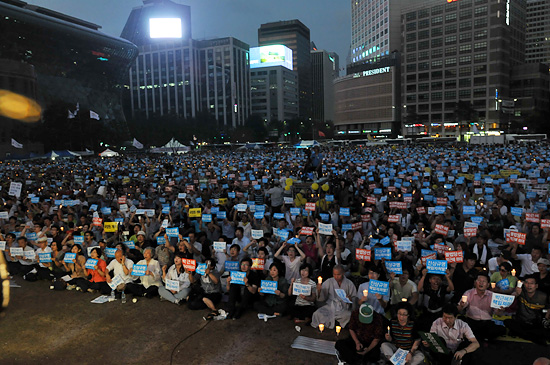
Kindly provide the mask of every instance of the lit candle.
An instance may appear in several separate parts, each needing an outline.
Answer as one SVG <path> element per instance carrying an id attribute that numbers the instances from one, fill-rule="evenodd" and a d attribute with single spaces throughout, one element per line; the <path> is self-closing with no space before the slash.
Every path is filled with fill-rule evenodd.
<path id="1" fill-rule="evenodd" d="M 522 288 L 522 284 L 523 285 L 522 281 L 518 281 L 517 286 L 518 288 Z"/>
<path id="2" fill-rule="evenodd" d="M 318 278 L 318 284 L 322 284 L 322 278 L 320 275 Z"/>
<path id="3" fill-rule="evenodd" d="M 513 268 L 511 272 L 514 277 L 516 274 L 516 270 L 514 269 Z"/>
<path id="4" fill-rule="evenodd" d="M 388 334 L 390 334 L 390 326 L 387 327 Z"/>
<path id="5" fill-rule="evenodd" d="M 336 332 L 338 336 L 341 331 L 341 326 L 336 326 Z"/>
<path id="6" fill-rule="evenodd" d="M 496 285 L 496 283 L 491 283 L 491 288 L 494 289 Z"/>
<path id="7" fill-rule="evenodd" d="M 463 303 L 467 303 L 468 299 L 469 298 L 465 295 L 462 296 L 462 301 Z"/>
<path id="8" fill-rule="evenodd" d="M 402 302 L 407 302 L 407 298 L 402 298 Z"/>
<path id="9" fill-rule="evenodd" d="M 320 332 L 323 332 L 324 330 L 324 324 L 319 324 L 319 328 Z"/>
<path id="10" fill-rule="evenodd" d="M 364 290 L 363 291 L 363 296 L 366 298 L 368 295 L 368 290 L 366 289 Z"/>

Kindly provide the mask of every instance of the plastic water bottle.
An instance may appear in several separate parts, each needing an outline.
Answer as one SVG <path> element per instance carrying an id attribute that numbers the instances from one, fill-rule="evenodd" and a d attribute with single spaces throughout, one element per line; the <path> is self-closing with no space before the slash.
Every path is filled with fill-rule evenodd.
<path id="1" fill-rule="evenodd" d="M 122 292 L 121 299 L 121 301 L 123 304 L 126 303 L 126 297 L 124 292 Z"/>

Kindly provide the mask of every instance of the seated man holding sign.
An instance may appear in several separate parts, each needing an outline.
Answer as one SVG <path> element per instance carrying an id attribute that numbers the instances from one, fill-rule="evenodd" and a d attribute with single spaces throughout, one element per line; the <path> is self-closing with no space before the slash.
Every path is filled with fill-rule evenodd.
<path id="1" fill-rule="evenodd" d="M 254 309 L 260 313 L 278 316 L 285 314 L 288 308 L 288 296 L 289 284 L 283 274 L 284 270 L 281 264 L 277 262 L 273 262 L 269 268 L 270 272 L 269 276 L 264 280 L 261 281 L 260 294 L 261 299 L 254 304 Z"/>
<path id="2" fill-rule="evenodd" d="M 541 345 L 546 346 L 546 341 L 550 339 L 550 305 L 546 294 L 538 290 L 538 284 L 534 275 L 529 275 L 524 278 L 523 286 L 518 285 L 514 292 L 515 299 L 513 307 L 517 308 L 515 314 L 512 319 L 505 320 L 505 325 L 510 331 L 510 335 L 520 337 Z M 547 309 L 546 315 L 542 310 Z"/>
<path id="3" fill-rule="evenodd" d="M 124 252 L 119 248 L 115 253 L 115 259 L 110 262 L 106 269 L 106 281 L 109 285 L 115 277 L 119 277 L 121 279 L 119 283 L 111 289 L 116 290 L 115 294 L 116 298 L 120 298 L 122 293 L 125 289 L 127 284 L 132 282 L 133 278 L 131 274 L 134 263 L 129 259 L 124 256 Z M 109 286 L 114 286 L 114 282 L 113 284 Z"/>
<path id="4" fill-rule="evenodd" d="M 246 309 L 249 309 L 257 298 L 257 293 L 261 284 L 259 274 L 255 271 L 251 271 L 252 263 L 252 259 L 248 257 L 245 258 L 240 261 L 240 270 L 244 273 L 243 284 L 239 283 L 231 283 L 231 276 L 227 280 L 227 290 L 229 293 L 229 299 L 227 305 L 228 318 L 232 318 L 239 319 Z M 240 304 L 238 308 L 236 307 Z"/>
<path id="5" fill-rule="evenodd" d="M 405 363 L 411 365 L 418 365 L 424 363 L 424 354 L 419 350 L 420 342 L 420 338 L 418 334 L 418 328 L 416 327 L 412 317 L 414 313 L 413 307 L 408 302 L 402 302 L 397 304 L 395 308 L 396 312 L 396 318 L 392 320 L 385 336 L 386 342 L 381 345 L 381 352 L 389 361 L 395 353 L 400 349 L 406 351 Z"/>
<path id="6" fill-rule="evenodd" d="M 442 316 L 433 323 L 429 333 L 421 332 L 422 344 L 429 349 L 430 357 L 440 364 L 464 365 L 469 364 L 473 364 L 472 353 L 480 347 L 479 343 L 467 323 L 457 318 L 458 311 L 455 305 L 449 303 L 444 306 Z"/>
<path id="7" fill-rule="evenodd" d="M 331 329 L 335 327 L 335 322 L 338 321 L 341 326 L 345 327 L 349 321 L 351 315 L 352 299 L 357 295 L 357 291 L 352 281 L 346 278 L 344 268 L 340 265 L 336 265 L 333 269 L 332 277 L 322 283 L 320 278 L 317 285 L 318 300 L 321 302 L 326 301 L 325 305 L 314 312 L 311 325 L 315 328 L 322 324 Z"/>
<path id="8" fill-rule="evenodd" d="M 466 321 L 475 335 L 480 340 L 493 340 L 497 337 L 504 335 L 506 331 L 505 327 L 496 325 L 492 320 L 493 313 L 496 309 L 491 307 L 493 293 L 488 290 L 489 284 L 489 277 L 484 273 L 479 273 L 474 284 L 474 288 L 465 292 L 457 307 L 459 311 L 466 309 Z"/>

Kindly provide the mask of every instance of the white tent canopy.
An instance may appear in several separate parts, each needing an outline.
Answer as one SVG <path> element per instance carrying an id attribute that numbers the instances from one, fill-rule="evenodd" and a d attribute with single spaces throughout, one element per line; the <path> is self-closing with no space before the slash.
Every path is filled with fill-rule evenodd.
<path id="1" fill-rule="evenodd" d="M 119 156 L 119 153 L 116 152 L 109 149 L 106 149 L 106 150 L 100 153 L 99 156 L 102 157 L 112 157 Z"/>
<path id="2" fill-rule="evenodd" d="M 164 146 L 152 149 L 151 152 L 156 153 L 181 153 L 188 152 L 191 148 L 182 144 L 178 141 L 176 139 L 172 138 L 169 142 L 164 145 Z"/>
<path id="3" fill-rule="evenodd" d="M 314 140 L 303 140 L 299 143 L 294 146 L 297 148 L 311 148 L 316 146 L 320 146 L 320 144 L 318 141 Z"/>

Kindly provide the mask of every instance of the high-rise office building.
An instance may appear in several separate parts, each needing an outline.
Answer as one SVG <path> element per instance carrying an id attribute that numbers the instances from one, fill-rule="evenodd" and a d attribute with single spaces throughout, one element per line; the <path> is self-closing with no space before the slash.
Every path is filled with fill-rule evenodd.
<path id="1" fill-rule="evenodd" d="M 544 63 L 550 65 L 550 2 L 547 0 L 527 0 L 526 23 L 526 63 Z"/>
<path id="2" fill-rule="evenodd" d="M 298 76 L 299 100 L 299 116 L 306 119 L 311 116 L 311 73 L 310 50 L 310 30 L 300 20 L 294 20 L 284 21 L 262 24 L 258 31 L 258 42 L 259 46 L 275 45 L 284 45 L 292 50 L 293 54 L 293 70 L 297 72 Z"/>
<path id="3" fill-rule="evenodd" d="M 352 23 L 351 34 L 351 56 L 350 60 L 351 64 L 376 62 L 381 58 L 388 55 L 394 51 L 401 51 L 401 32 L 400 25 L 401 9 L 405 6 L 415 2 L 420 2 L 420 0 L 351 0 Z"/>
<path id="4" fill-rule="evenodd" d="M 284 121 L 298 117 L 298 82 L 296 72 L 292 70 L 292 50 L 282 45 L 270 45 L 272 46 L 255 47 L 250 49 L 251 77 L 251 91 L 252 113 L 261 116 L 264 122 L 268 123 L 274 121 Z"/>
<path id="5" fill-rule="evenodd" d="M 334 58 L 325 50 L 311 50 L 312 76 L 312 111 L 311 116 L 312 120 L 317 122 L 334 121 L 334 86 L 333 82 L 337 71 Z"/>
<path id="6" fill-rule="evenodd" d="M 148 118 L 165 115 L 176 115 L 191 119 L 200 111 L 213 114 L 220 125 L 235 127 L 243 124 L 250 113 L 250 97 L 248 45 L 232 37 L 200 41 L 196 41 L 191 38 L 191 26 L 190 7 L 174 3 L 168 0 L 144 0 L 144 5 L 133 9 L 124 28 L 121 36 L 135 43 L 139 48 L 139 55 L 130 70 L 127 91 L 127 103 L 133 116 L 140 116 Z"/>
<path id="7" fill-rule="evenodd" d="M 525 19 L 525 0 L 493 2 L 488 0 L 465 0 L 450 2 L 431 0 L 403 8 L 402 23 L 403 44 L 402 53 L 402 81 L 403 111 L 406 122 L 405 135 L 460 135 L 471 129 L 461 130 L 457 115 L 465 112 L 455 113 L 460 100 L 464 104 L 471 105 L 472 118 L 475 110 L 479 119 L 479 127 L 488 130 L 501 130 L 501 120 L 507 119 L 502 110 L 502 105 L 511 101 L 510 84 L 510 74 L 512 67 L 524 61 L 524 30 L 521 19 Z"/>

